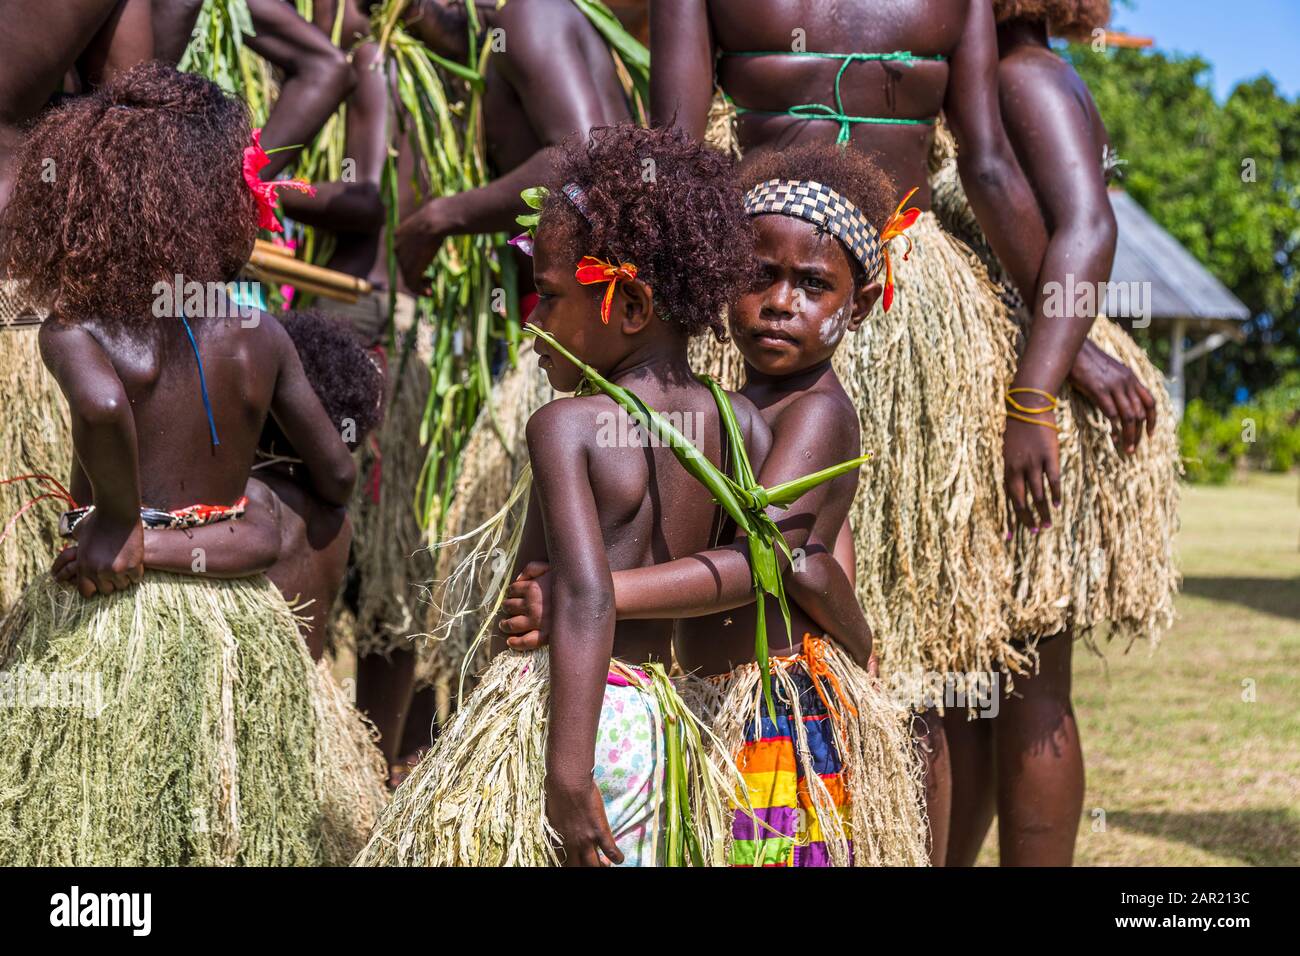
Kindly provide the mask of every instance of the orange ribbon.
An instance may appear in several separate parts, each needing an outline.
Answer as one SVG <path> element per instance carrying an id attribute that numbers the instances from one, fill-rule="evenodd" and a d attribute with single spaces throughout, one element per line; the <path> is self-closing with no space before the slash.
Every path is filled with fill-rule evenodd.
<path id="1" fill-rule="evenodd" d="M 635 280 L 638 268 L 632 263 L 621 263 L 617 265 L 586 254 L 579 262 L 574 276 L 580 284 L 589 285 L 605 282 L 609 283 L 601 304 L 601 319 L 604 324 L 608 324 L 614 293 L 618 283 Z"/>
<path id="2" fill-rule="evenodd" d="M 891 240 L 900 236 L 906 239 L 908 244 L 906 252 L 902 256 L 906 261 L 913 247 L 912 239 L 905 235 L 905 231 L 914 224 L 921 214 L 921 210 L 915 207 L 903 211 L 904 207 L 919 188 L 914 186 L 904 197 L 881 231 L 880 238 L 886 270 L 886 276 L 883 295 L 883 310 L 888 311 L 892 304 L 894 297 L 893 269 L 888 246 Z"/>
<path id="3" fill-rule="evenodd" d="M 858 712 L 845 696 L 837 677 L 831 669 L 824 656 L 828 646 L 826 642 L 810 635 L 805 637 L 802 648 L 808 670 L 817 691 L 828 712 L 840 730 L 842 735 L 847 736 L 843 723 L 843 715 L 836 709 L 822 687 L 823 680 L 830 684 L 834 698 L 842 703 L 845 710 L 856 717 Z"/>
<path id="4" fill-rule="evenodd" d="M 822 680 L 830 685 L 833 697 L 841 703 L 844 709 L 854 717 L 858 716 L 858 712 L 844 695 L 841 684 L 825 659 L 828 642 L 809 634 L 804 634 L 801 654 L 771 658 L 769 666 L 774 672 L 777 667 L 787 668 L 802 661 L 827 712 L 839 730 L 842 738 L 848 740 L 843 715 L 834 705 L 822 685 Z"/>

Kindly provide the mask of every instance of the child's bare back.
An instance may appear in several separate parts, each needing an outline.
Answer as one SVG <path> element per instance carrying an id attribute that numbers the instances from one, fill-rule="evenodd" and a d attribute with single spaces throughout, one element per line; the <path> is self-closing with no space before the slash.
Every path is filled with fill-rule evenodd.
<path id="1" fill-rule="evenodd" d="M 164 318 L 137 330 L 124 331 L 90 322 L 48 321 L 41 331 L 42 355 L 61 383 L 70 376 L 79 379 L 69 397 L 75 416 L 94 416 L 123 397 L 129 403 L 138 442 L 141 503 L 164 510 L 200 503 L 229 504 L 241 495 L 268 411 L 292 437 L 322 496 L 343 504 L 356 471 L 304 376 L 295 348 L 278 321 L 269 315 L 255 312 L 250 318 L 189 319 L 202 365 L 202 376 L 181 320 Z M 79 502 L 89 503 L 93 497 L 80 467 L 74 467 L 72 493 Z M 203 383 L 211 406 L 211 424 L 204 404 Z M 114 389 L 109 370 L 121 385 Z"/>
<path id="2" fill-rule="evenodd" d="M 681 466 L 670 449 L 639 429 L 619 406 L 603 395 L 556 400 L 535 413 L 527 428 L 540 508 L 564 522 L 560 528 L 546 524 L 547 537 L 557 551 L 563 538 L 585 525 L 598 527 L 610 572 L 648 566 L 699 552 L 715 545 L 724 517 L 706 489 Z M 719 410 L 709 390 L 687 373 L 671 376 L 632 374 L 617 383 L 632 390 L 651 407 L 670 418 L 712 464 L 727 472 Z M 615 630 L 614 655 L 627 661 L 670 660 L 672 620 L 619 620 Z M 766 446 L 766 429 L 751 402 L 739 395 L 730 396 L 752 460 L 760 461 Z M 565 558 L 546 554 L 546 541 L 528 557 L 560 565 Z"/>

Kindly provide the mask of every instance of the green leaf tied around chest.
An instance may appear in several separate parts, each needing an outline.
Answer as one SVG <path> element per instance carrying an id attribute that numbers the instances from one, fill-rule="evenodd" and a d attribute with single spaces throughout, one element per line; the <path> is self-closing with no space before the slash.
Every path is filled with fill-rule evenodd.
<path id="1" fill-rule="evenodd" d="M 812 488 L 861 467 L 870 456 L 866 454 L 768 489 L 758 484 L 749 461 L 742 431 L 727 393 L 707 375 L 698 377 L 710 390 L 716 402 L 727 441 L 729 468 L 734 477 L 724 474 L 664 417 L 647 405 L 629 389 L 610 382 L 563 347 L 551 335 L 530 324 L 523 330 L 541 339 L 581 370 L 587 383 L 618 403 L 637 424 L 671 451 L 688 473 L 705 487 L 747 538 L 755 595 L 755 658 L 760 668 L 764 697 L 770 717 L 775 721 L 775 710 L 772 696 L 764 599 L 769 596 L 779 603 L 788 639 L 792 639 L 790 615 L 782 581 L 782 570 L 776 554 L 778 547 L 789 562 L 793 556 L 777 525 L 766 511 L 767 507 L 786 508 Z"/>

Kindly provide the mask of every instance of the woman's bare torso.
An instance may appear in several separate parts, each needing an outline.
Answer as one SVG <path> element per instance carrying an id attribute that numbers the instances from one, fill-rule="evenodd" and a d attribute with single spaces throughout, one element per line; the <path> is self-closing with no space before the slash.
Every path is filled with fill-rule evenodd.
<path id="1" fill-rule="evenodd" d="M 844 61 L 803 56 L 730 56 L 726 53 L 791 50 L 799 42 L 805 51 L 821 53 L 880 53 L 909 52 L 917 56 L 950 56 L 960 41 L 969 0 L 709 0 L 710 20 L 719 54 L 717 78 L 724 91 L 741 107 L 773 112 L 811 103 L 835 107 L 835 79 Z M 948 62 L 927 60 L 906 64 L 895 62 L 852 62 L 845 68 L 840 86 L 845 115 L 932 121 L 943 107 L 949 76 Z M 896 182 L 921 185 L 916 204 L 928 208 L 927 161 L 933 126 L 856 123 L 851 126 L 851 143 L 875 157 Z M 761 146 L 783 147 L 802 142 L 834 142 L 841 128 L 837 122 L 747 113 L 738 117 L 738 135 L 745 150 Z"/>

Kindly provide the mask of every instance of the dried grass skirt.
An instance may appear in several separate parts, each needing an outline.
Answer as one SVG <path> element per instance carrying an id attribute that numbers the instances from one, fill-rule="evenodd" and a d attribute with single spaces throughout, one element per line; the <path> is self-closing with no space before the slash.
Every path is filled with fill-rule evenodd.
<path id="1" fill-rule="evenodd" d="M 46 474 L 66 483 L 73 457 L 69 416 L 61 390 L 41 360 L 38 343 L 39 324 L 0 328 L 0 394 L 3 398 L 3 408 L 0 412 L 0 480 L 31 474 Z M 0 615 L 15 603 L 29 582 L 47 571 L 62 545 L 57 533 L 57 521 L 49 520 L 63 505 L 56 501 L 38 503 L 17 520 L 0 546 Z M 32 498 L 42 493 L 39 486 L 29 481 L 0 485 L 0 531 L 6 526 Z M 0 286 L 0 300 L 7 292 Z"/>
<path id="2" fill-rule="evenodd" d="M 508 540 L 522 523 L 528 495 L 524 494 L 496 530 L 502 532 L 486 544 L 474 531 L 485 526 L 507 503 L 529 463 L 524 430 L 533 413 L 556 396 L 539 366 L 530 341 L 520 348 L 517 366 L 507 369 L 494 385 L 489 404 L 481 411 L 465 446 L 460 474 L 443 525 L 441 540 L 435 547 L 436 571 L 431 587 L 432 607 L 428 630 L 437 637 L 424 643 L 420 651 L 416 677 L 417 687 L 436 686 L 449 698 L 455 696 L 463 666 L 470 675 L 481 672 L 488 662 L 486 645 L 471 651 L 498 586 L 514 562 Z M 473 652 L 475 658 L 466 665 L 466 658 Z"/>
<path id="3" fill-rule="evenodd" d="M 550 657 L 546 648 L 526 653 L 507 651 L 494 659 L 418 766 L 400 786 L 355 864 L 362 866 L 554 866 L 561 860 L 552 844 L 554 833 L 545 817 L 546 746 L 550 703 Z M 685 745 L 685 776 L 678 786 L 688 793 L 694 833 L 708 863 L 721 866 L 725 859 L 725 839 L 730 820 L 726 805 L 738 782 L 733 767 L 708 758 L 697 726 L 682 727 L 690 717 L 680 700 L 668 700 L 660 693 L 667 681 L 656 681 L 657 709 L 664 732 L 663 752 L 670 751 L 669 732 L 695 737 L 695 745 Z M 602 740 L 598 747 L 613 748 L 613 741 Z"/>
<path id="4" fill-rule="evenodd" d="M 805 637 L 803 654 L 772 660 L 773 694 L 793 733 L 800 781 L 798 801 L 802 812 L 815 821 L 820 854 L 835 866 L 928 866 L 927 837 L 920 764 L 909 733 L 910 710 L 891 700 L 869 676 L 829 641 Z M 767 744 L 768 733 L 755 728 L 771 726 L 764 706 L 758 665 L 752 662 L 718 678 L 687 677 L 678 682 L 683 696 L 711 731 L 724 755 L 734 758 L 745 777 L 754 814 L 764 818 L 762 787 L 765 767 L 747 757 L 746 740 L 759 734 Z M 823 722 L 827 724 L 823 738 L 833 740 L 839 770 L 834 779 L 824 773 L 826 757 L 812 735 Z M 770 843 L 778 835 L 738 818 L 734 832 Z M 810 700 L 809 685 L 824 702 Z M 741 856 L 732 842 L 732 859 Z M 831 713 L 819 720 L 812 713 Z"/>
<path id="5" fill-rule="evenodd" d="M 1096 346 L 1130 368 L 1157 402 L 1155 434 L 1143 437 L 1133 458 L 1122 458 L 1115 447 L 1109 422 L 1091 402 L 1065 385 L 1058 413 L 1062 503 L 1053 516 L 1053 527 L 1036 535 L 1018 529 L 1013 545 L 1014 582 L 1007 614 L 1016 637 L 1028 641 L 1069 630 L 1097 649 L 1095 629 L 1107 626 L 1107 637 L 1128 647 L 1139 638 L 1155 646 L 1172 624 L 1180 576 L 1172 554 L 1182 471 L 1175 418 L 1164 379 L 1143 348 L 1119 325 L 1104 316 L 1096 318 L 1088 339 Z M 965 240 L 986 265 L 1009 303 L 1020 301 L 976 222 L 958 176 L 954 155 L 947 155 L 932 178 L 935 211 L 946 227 Z M 1013 314 L 1018 326 L 1017 351 L 1022 353 L 1030 317 L 1021 304 Z"/>
<path id="6" fill-rule="evenodd" d="M 420 440 L 421 426 L 432 386 L 427 356 L 418 346 L 403 358 L 400 348 L 388 357 L 388 400 L 382 425 L 363 448 L 358 482 L 349 509 L 354 529 L 352 557 L 360 572 L 354 629 L 357 656 L 388 655 L 395 650 L 417 651 L 417 637 L 426 631 L 422 588 L 434 575 L 434 560 L 415 510 L 415 495 L 428 450 Z"/>
<path id="7" fill-rule="evenodd" d="M 0 625 L 0 808 L 0 865 L 316 865 L 342 862 L 358 845 L 382 801 L 382 763 L 365 749 L 368 738 L 359 720 L 311 661 L 290 608 L 265 577 L 221 581 L 149 572 L 142 583 L 125 592 L 89 600 L 45 577 L 36 581 Z"/>

